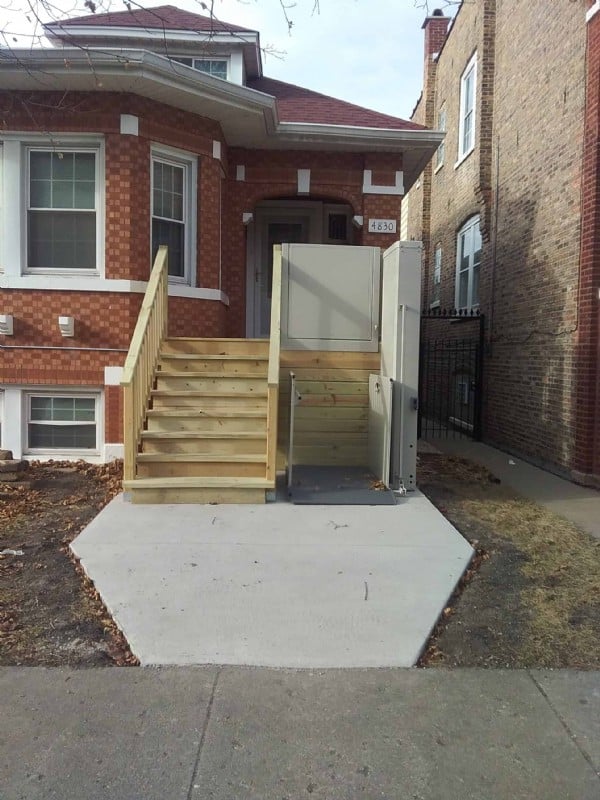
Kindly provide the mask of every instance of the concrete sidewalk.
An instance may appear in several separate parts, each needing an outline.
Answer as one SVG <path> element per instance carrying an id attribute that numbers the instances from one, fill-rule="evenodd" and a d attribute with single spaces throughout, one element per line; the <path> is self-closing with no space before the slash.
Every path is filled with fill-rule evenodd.
<path id="1" fill-rule="evenodd" d="M 600 492 L 594 489 L 581 486 L 483 443 L 464 439 L 436 439 L 429 439 L 427 443 L 441 452 L 470 459 L 484 466 L 504 483 L 517 491 L 525 497 L 545 507 L 573 523 L 596 538 L 600 538 Z"/>
<path id="2" fill-rule="evenodd" d="M 600 796 L 600 673 L 563 671 L 397 670 L 294 671 L 230 667 L 76 670 L 8 667 L 0 671 L 0 797 L 5 800 L 354 800 L 594 800 Z"/>

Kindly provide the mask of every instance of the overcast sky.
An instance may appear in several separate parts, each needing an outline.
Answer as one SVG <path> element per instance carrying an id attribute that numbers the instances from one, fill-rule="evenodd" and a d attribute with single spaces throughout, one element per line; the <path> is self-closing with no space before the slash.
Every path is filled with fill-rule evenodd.
<path id="1" fill-rule="evenodd" d="M 286 52 L 281 58 L 266 54 L 264 58 L 264 72 L 268 76 L 299 85 L 383 112 L 404 118 L 409 117 L 420 93 L 422 80 L 423 34 L 421 27 L 426 12 L 417 6 L 421 0 L 319 0 L 319 13 L 312 13 L 315 0 L 282 0 L 290 7 L 288 13 L 294 24 L 290 35 L 280 0 L 215 0 L 214 10 L 217 19 L 260 31 L 262 47 Z M 23 32 L 27 26 L 24 18 L 27 0 L 6 0 L 13 8 L 13 14 L 3 14 L 13 32 Z M 53 7 L 65 11 L 64 16 L 78 16 L 86 13 L 82 0 L 54 0 Z M 164 0 L 164 4 L 170 4 L 203 14 L 199 0 Z M 96 0 L 100 12 L 109 4 L 111 11 L 125 10 L 123 0 Z M 145 7 L 154 7 L 163 4 L 158 0 L 138 0 Z M 32 1 L 32 5 L 40 9 L 42 4 Z M 10 37 L 6 44 L 13 44 Z"/>

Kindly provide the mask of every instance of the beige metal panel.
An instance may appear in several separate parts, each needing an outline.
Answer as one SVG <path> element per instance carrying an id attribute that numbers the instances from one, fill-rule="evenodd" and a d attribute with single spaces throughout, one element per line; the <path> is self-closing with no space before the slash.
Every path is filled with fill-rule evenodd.
<path id="1" fill-rule="evenodd" d="M 378 351 L 379 321 L 380 248 L 302 244 L 284 244 L 283 249 L 282 336 L 282 347 L 293 349 L 356 351 Z"/>
<path id="2" fill-rule="evenodd" d="M 389 378 L 380 375 L 372 374 L 369 379 L 369 406 L 368 429 L 368 465 L 371 470 L 386 486 L 390 486 L 390 464 L 391 442 L 393 381 Z"/>

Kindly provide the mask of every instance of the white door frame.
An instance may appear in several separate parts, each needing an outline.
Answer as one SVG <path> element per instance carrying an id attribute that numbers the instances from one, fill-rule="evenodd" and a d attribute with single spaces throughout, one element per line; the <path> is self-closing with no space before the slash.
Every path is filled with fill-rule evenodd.
<path id="1" fill-rule="evenodd" d="M 257 289 L 257 272 L 262 253 L 263 239 L 267 224 L 271 222 L 285 222 L 300 217 L 305 217 L 308 221 L 309 236 L 308 243 L 321 243 L 323 235 L 323 203 L 318 201 L 281 201 L 268 202 L 255 208 L 253 221 L 248 225 L 247 240 L 246 301 L 246 337 L 251 338 L 256 337 L 258 308 L 260 304 L 260 298 Z"/>

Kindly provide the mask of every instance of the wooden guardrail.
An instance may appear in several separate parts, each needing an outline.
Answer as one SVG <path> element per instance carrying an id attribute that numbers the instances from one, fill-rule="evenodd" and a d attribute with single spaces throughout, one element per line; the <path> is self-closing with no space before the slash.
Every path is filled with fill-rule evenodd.
<path id="1" fill-rule="evenodd" d="M 268 480 L 275 481 L 276 475 L 278 424 L 279 370 L 281 339 L 281 302 L 282 280 L 282 250 L 281 245 L 275 245 L 273 251 L 273 271 L 271 301 L 271 317 L 268 370 L 267 405 L 267 447 L 266 476 Z"/>
<path id="2" fill-rule="evenodd" d="M 124 480 L 133 480 L 136 472 L 136 459 L 148 402 L 162 343 L 167 333 L 168 313 L 168 250 L 166 246 L 159 246 L 125 362 L 121 383 L 124 395 Z"/>

